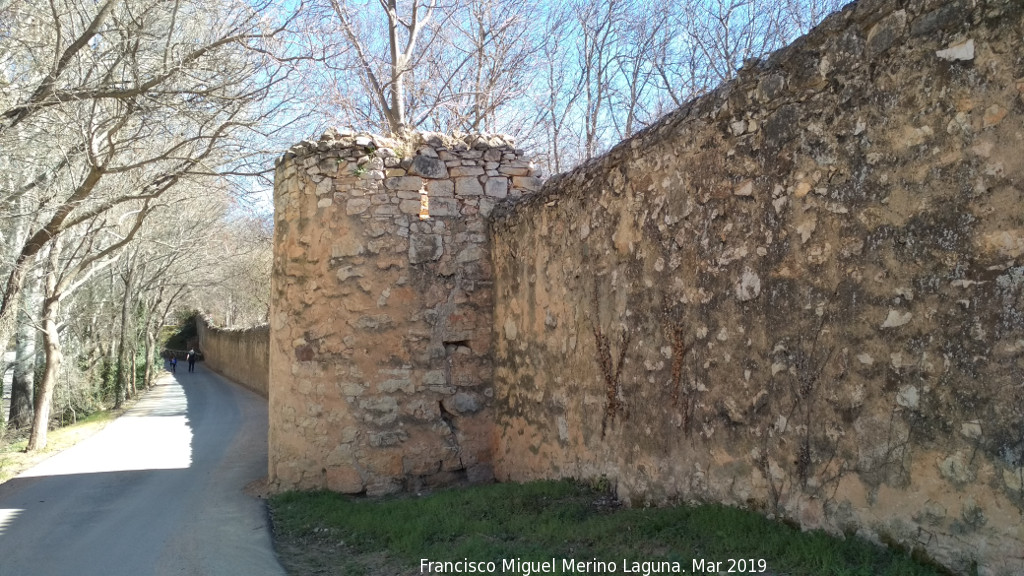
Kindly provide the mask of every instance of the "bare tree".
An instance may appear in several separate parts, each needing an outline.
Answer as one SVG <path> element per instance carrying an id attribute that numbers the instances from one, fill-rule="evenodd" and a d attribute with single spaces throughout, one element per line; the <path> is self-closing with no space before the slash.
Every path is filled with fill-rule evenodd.
<path id="1" fill-rule="evenodd" d="M 451 128 L 476 132 L 509 131 L 501 115 L 511 104 L 524 96 L 530 85 L 538 42 L 532 35 L 534 5 L 526 0 L 492 0 L 488 2 L 472 2 L 459 11 L 450 21 L 449 30 L 439 48 L 441 57 L 431 59 L 437 77 L 446 79 L 439 87 L 453 117 L 448 123 Z"/>
<path id="2" fill-rule="evenodd" d="M 0 62 L 9 63 L 12 93 L 0 114 L 0 137 L 5 165 L 24 166 L 22 179 L 6 182 L 2 199 L 30 197 L 32 217 L 38 222 L 14 251 L 0 307 L 0 348 L 5 348 L 13 333 L 19 294 L 32 259 L 62 233 L 127 203 L 156 199 L 188 177 L 218 172 L 248 172 L 254 142 L 271 116 L 265 96 L 283 77 L 263 44 L 280 29 L 267 29 L 264 17 L 270 5 L 232 0 L 201 2 L 194 0 L 107 0 L 102 2 L 25 0 L 4 7 L 24 28 L 6 28 L 0 36 Z"/>
<path id="3" fill-rule="evenodd" d="M 579 66 L 582 73 L 583 103 L 583 142 L 584 160 L 595 156 L 606 146 L 605 132 L 607 121 L 606 107 L 611 97 L 614 66 L 621 37 L 621 29 L 624 21 L 626 4 L 625 0 L 601 0 L 594 3 L 582 0 L 573 4 L 573 11 L 580 30 Z"/>
<path id="4" fill-rule="evenodd" d="M 97 218 L 85 225 L 74 239 L 70 233 L 57 241 L 50 243 L 45 281 L 41 318 L 44 347 L 46 360 L 43 376 L 34 399 L 34 410 L 32 427 L 27 450 L 31 451 L 45 447 L 53 395 L 64 357 L 60 336 L 60 303 L 95 274 L 115 261 L 119 251 L 131 242 L 142 226 L 153 206 L 147 199 L 138 207 L 127 212 L 115 219 Z"/>
<path id="5" fill-rule="evenodd" d="M 539 49 L 542 74 L 539 84 L 542 88 L 533 96 L 537 113 L 534 121 L 543 126 L 545 134 L 542 157 L 549 173 L 558 173 L 579 160 L 573 152 L 579 148 L 578 144 L 571 144 L 566 140 L 570 134 L 577 102 L 583 92 L 582 73 L 565 57 L 573 43 L 576 21 L 569 6 L 564 6 L 559 9 L 552 9 L 546 15 L 543 27 L 543 39 Z"/>
<path id="6" fill-rule="evenodd" d="M 355 66 L 362 77 L 365 89 L 371 97 L 371 102 L 381 121 L 380 126 L 395 134 L 404 134 L 409 128 L 407 113 L 406 90 L 417 56 L 417 51 L 421 38 L 437 7 L 436 0 L 414 0 L 401 8 L 397 0 L 378 0 L 375 15 L 383 20 L 383 29 L 386 41 L 382 42 L 378 35 L 380 29 L 361 11 L 345 0 L 330 0 L 330 4 L 336 16 L 340 27 L 351 47 Z"/>
<path id="7" fill-rule="evenodd" d="M 628 138 L 639 128 L 653 120 L 655 115 L 651 109 L 649 94 L 657 89 L 655 61 L 657 57 L 659 44 L 664 43 L 670 6 L 665 4 L 654 4 L 639 3 L 628 6 L 622 29 L 620 45 L 614 60 L 616 77 L 613 86 L 613 100 L 611 117 L 614 125 L 617 139 Z"/>

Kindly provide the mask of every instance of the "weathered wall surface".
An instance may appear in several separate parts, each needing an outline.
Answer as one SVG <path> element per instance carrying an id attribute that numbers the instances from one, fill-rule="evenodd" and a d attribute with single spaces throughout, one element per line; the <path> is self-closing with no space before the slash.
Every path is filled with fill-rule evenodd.
<path id="1" fill-rule="evenodd" d="M 503 138 L 419 136 L 409 143 L 330 131 L 319 140 L 294 146 L 278 163 L 275 184 L 275 234 L 271 318 L 269 463 L 271 484 L 279 489 L 327 488 L 341 492 L 379 494 L 431 485 L 491 478 L 492 415 L 492 283 L 485 218 L 499 199 L 519 196 L 539 186 L 532 165 Z M 425 207 L 430 218 L 420 218 Z"/>
<path id="2" fill-rule="evenodd" d="M 1024 491 L 1024 6 L 1017 0 L 981 1 L 863 1 L 830 18 L 814 32 L 591 163 L 547 183 L 539 193 L 497 210 L 494 217 L 496 476 L 504 480 L 608 475 L 622 496 L 636 503 L 703 500 L 753 507 L 800 521 L 803 526 L 864 535 L 920 548 L 960 572 L 977 562 L 983 574 L 1024 574 Z"/>
<path id="3" fill-rule="evenodd" d="M 225 329 L 212 326 L 202 317 L 196 317 L 196 323 L 199 340 L 199 348 L 203 355 L 203 360 L 208 367 L 230 379 L 263 396 L 268 397 L 269 349 L 269 327 L 265 326 L 242 330 Z"/>

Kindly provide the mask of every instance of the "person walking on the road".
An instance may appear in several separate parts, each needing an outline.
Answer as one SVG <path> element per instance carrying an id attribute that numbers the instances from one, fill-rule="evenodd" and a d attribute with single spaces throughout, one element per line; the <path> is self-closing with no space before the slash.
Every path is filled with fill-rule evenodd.
<path id="1" fill-rule="evenodd" d="M 194 349 L 190 349 L 187 356 L 188 366 L 188 372 L 194 372 L 194 368 L 196 360 L 196 353 Z"/>
<path id="2" fill-rule="evenodd" d="M 170 364 L 172 373 L 176 372 L 176 367 L 177 361 L 176 354 L 172 353 L 171 352 Z"/>

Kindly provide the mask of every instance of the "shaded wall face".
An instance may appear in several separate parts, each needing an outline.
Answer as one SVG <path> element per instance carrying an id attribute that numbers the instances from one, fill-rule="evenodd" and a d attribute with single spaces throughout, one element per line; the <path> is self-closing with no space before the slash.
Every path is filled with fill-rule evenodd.
<path id="1" fill-rule="evenodd" d="M 378 494 L 430 485 L 491 478 L 492 387 L 491 334 L 492 289 L 488 239 L 484 219 L 499 199 L 522 194 L 538 186 L 531 164 L 503 139 L 454 139 L 433 135 L 406 144 L 366 135 L 340 135 L 331 131 L 318 142 L 297 145 L 280 161 L 276 173 L 274 270 L 271 307 L 270 480 L 279 489 L 326 488 L 342 492 Z"/>
<path id="2" fill-rule="evenodd" d="M 808 37 L 574 173 L 551 180 L 540 193 L 503 211 L 493 224 L 495 288 L 496 476 L 503 480 L 605 476 L 633 503 L 709 500 L 756 508 L 836 532 L 851 531 L 920 548 L 957 570 L 966 571 L 975 559 L 985 574 L 1022 573 L 1024 478 L 1024 191 L 1024 18 L 1019 2 L 990 2 L 982 9 L 963 2 L 863 2 L 832 18 Z"/>

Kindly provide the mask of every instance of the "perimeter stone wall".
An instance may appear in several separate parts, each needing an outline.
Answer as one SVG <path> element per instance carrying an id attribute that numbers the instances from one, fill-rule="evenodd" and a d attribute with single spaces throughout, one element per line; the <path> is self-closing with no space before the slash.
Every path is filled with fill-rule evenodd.
<path id="1" fill-rule="evenodd" d="M 633 505 L 706 500 L 746 507 L 840 534 L 852 533 L 922 551 L 960 573 L 1024 574 L 1024 56 L 1024 3 L 1017 1 L 876 0 L 852 4 L 797 42 L 760 62 L 748 62 L 738 79 L 691 103 L 582 168 L 548 181 L 539 193 L 499 209 L 493 223 L 496 475 L 499 480 L 604 476 Z"/>
<path id="2" fill-rule="evenodd" d="M 239 384 L 266 398 L 268 394 L 268 375 L 269 327 L 265 325 L 246 329 L 231 329 L 214 326 L 204 316 L 197 316 L 196 321 L 199 343 L 199 349 L 203 355 L 203 360 L 208 367 Z"/>
<path id="3" fill-rule="evenodd" d="M 319 488 L 372 495 L 465 481 L 603 477 L 634 505 L 706 500 L 745 507 L 839 534 L 851 533 L 920 550 L 959 573 L 1024 574 L 1024 107 L 1024 5 L 1018 0 L 860 0 L 784 50 L 746 65 L 737 79 L 672 113 L 600 158 L 543 185 L 522 152 L 501 137 L 416 135 L 409 143 L 334 131 L 290 149 L 277 165 L 275 247 L 270 343 L 270 481 L 277 490 Z"/>

